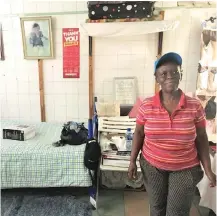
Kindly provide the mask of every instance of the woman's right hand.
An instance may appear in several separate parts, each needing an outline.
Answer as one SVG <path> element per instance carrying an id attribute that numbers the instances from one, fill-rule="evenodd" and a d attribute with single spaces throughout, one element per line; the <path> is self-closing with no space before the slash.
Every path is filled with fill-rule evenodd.
<path id="1" fill-rule="evenodd" d="M 128 175 L 129 179 L 133 180 L 137 178 L 137 167 L 136 162 L 130 162 L 130 164 L 128 170 Z"/>

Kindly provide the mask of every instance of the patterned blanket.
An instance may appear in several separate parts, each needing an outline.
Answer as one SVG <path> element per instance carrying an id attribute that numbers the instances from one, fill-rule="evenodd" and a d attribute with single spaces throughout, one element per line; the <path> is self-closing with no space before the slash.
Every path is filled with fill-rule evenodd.
<path id="1" fill-rule="evenodd" d="M 36 136 L 30 140 L 24 141 L 18 141 L 2 139 L 1 144 L 1 188 L 16 188 L 47 187 L 65 187 L 70 186 L 83 187 L 87 187 L 91 185 L 91 181 L 88 172 L 83 163 L 85 144 L 75 146 L 53 147 L 52 143 L 59 140 L 62 127 L 62 124 L 45 123 L 31 124 L 26 123 L 29 125 L 33 125 L 36 129 Z M 20 122 L 1 120 L 1 127 L 9 126 L 20 123 Z M 27 122 L 22 122 L 23 124 Z"/>

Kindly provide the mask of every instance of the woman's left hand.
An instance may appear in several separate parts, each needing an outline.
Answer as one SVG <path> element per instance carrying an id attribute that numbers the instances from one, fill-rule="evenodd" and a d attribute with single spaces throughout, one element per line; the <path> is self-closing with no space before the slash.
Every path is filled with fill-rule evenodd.
<path id="1" fill-rule="evenodd" d="M 206 173 L 207 176 L 210 181 L 210 187 L 215 187 L 216 185 L 216 175 L 211 171 L 210 171 Z"/>

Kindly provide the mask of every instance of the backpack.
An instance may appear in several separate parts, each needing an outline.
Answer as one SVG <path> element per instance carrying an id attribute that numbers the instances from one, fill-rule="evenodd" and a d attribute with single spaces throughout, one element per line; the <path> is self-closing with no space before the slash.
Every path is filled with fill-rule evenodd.
<path id="1" fill-rule="evenodd" d="M 214 119 L 216 116 L 216 102 L 214 101 L 214 97 L 210 99 L 207 104 L 205 108 L 206 119 L 209 120 Z"/>
<path id="2" fill-rule="evenodd" d="M 60 139 L 58 142 L 53 143 L 54 146 L 57 147 L 67 145 L 65 144 L 72 145 L 79 145 L 83 144 L 87 142 L 88 133 L 88 129 L 85 128 L 84 123 L 68 122 L 63 125 L 63 128 L 61 132 Z"/>
<path id="3" fill-rule="evenodd" d="M 88 169 L 90 177 L 91 177 L 92 185 L 96 185 L 96 176 L 98 168 L 100 162 L 101 154 L 101 148 L 98 142 L 94 139 L 88 139 L 87 141 L 85 150 L 84 155 L 84 164 L 87 169 Z M 91 171 L 93 171 L 93 175 L 92 173 Z"/>

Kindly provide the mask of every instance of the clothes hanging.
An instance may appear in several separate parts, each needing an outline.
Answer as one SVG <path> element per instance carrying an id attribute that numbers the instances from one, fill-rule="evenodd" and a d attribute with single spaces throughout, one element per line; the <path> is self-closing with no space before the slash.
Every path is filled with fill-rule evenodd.
<path id="1" fill-rule="evenodd" d="M 201 58 L 199 62 L 197 81 L 197 87 L 196 94 L 199 95 L 211 96 L 215 96 L 217 88 L 217 56 L 216 51 L 217 53 L 216 33 L 217 29 L 216 25 L 216 21 L 217 20 L 212 17 L 210 19 L 205 21 L 202 23 L 201 44 Z"/>

